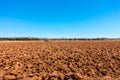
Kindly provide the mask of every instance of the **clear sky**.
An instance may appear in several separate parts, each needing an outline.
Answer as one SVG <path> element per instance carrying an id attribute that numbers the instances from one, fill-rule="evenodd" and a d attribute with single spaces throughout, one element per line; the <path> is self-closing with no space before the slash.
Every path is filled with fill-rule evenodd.
<path id="1" fill-rule="evenodd" d="M 115 38 L 119 37 L 120 39 L 120 0 L 0 0 L 0 37 L 44 37 L 51 38 L 91 38 L 102 37 Z"/>

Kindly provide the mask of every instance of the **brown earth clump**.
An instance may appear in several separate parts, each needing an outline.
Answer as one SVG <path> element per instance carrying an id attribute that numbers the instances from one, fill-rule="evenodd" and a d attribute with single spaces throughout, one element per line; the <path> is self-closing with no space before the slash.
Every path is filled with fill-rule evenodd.
<path id="1" fill-rule="evenodd" d="M 0 44 L 0 80 L 120 80 L 120 41 L 47 41 L 49 42 L 43 41 L 15 41 L 17 42 L 11 41 L 1 41 Z"/>

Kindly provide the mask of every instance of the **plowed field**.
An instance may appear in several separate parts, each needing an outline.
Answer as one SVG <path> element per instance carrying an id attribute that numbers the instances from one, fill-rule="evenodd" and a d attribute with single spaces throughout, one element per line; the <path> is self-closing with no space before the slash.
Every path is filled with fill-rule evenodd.
<path id="1" fill-rule="evenodd" d="M 15 41 L 1 41 L 0 44 L 0 80 L 120 80 L 120 41 L 51 41 L 47 42 L 43 41 Z"/>

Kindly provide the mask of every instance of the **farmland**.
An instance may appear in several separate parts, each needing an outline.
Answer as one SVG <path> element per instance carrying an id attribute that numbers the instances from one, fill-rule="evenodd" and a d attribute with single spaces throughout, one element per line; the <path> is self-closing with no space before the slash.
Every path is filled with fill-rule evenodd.
<path id="1" fill-rule="evenodd" d="M 120 80 L 120 41 L 118 40 L 103 40 L 96 41 L 98 40 L 83 41 L 85 40 L 77 41 L 59 41 L 55 40 L 57 41 L 1 41 L 0 44 L 0 80 Z"/>

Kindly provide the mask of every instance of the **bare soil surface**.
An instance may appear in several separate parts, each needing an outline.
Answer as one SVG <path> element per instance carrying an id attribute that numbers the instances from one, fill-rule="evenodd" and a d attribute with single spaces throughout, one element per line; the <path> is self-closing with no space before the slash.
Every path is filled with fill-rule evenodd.
<path id="1" fill-rule="evenodd" d="M 22 42 L 17 41 L 13 42 L 9 41 L 3 42 L 1 40 L 0 45 L 0 80 L 120 80 L 120 41 L 47 41 L 49 42 L 41 41 L 20 41 Z"/>

